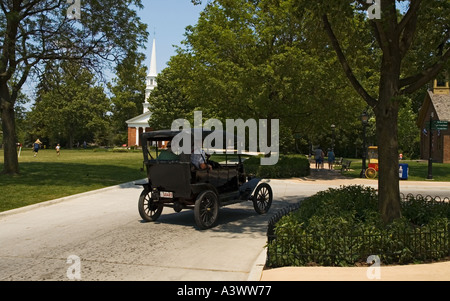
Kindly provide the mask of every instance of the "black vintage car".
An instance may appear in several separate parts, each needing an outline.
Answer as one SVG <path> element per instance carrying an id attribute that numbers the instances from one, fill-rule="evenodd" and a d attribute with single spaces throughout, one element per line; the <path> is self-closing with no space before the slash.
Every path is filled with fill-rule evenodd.
<path id="1" fill-rule="evenodd" d="M 161 214 L 164 207 L 170 207 L 179 212 L 184 209 L 193 209 L 196 225 L 201 229 L 211 228 L 216 224 L 220 207 L 244 201 L 252 201 L 256 212 L 261 215 L 269 211 L 273 196 L 271 186 L 257 178 L 253 178 L 245 174 L 241 155 L 236 153 L 215 155 L 215 162 L 211 162 L 212 169 L 200 170 L 191 163 L 191 154 L 184 154 L 165 156 L 160 150 L 162 143 L 169 143 L 181 131 L 163 130 L 144 133 L 141 136 L 143 155 L 147 173 L 148 183 L 143 184 L 143 190 L 140 196 L 138 207 L 140 215 L 144 221 L 156 221 Z M 210 132 L 202 130 L 203 140 Z M 150 149 L 157 151 L 154 158 L 151 153 Z"/>

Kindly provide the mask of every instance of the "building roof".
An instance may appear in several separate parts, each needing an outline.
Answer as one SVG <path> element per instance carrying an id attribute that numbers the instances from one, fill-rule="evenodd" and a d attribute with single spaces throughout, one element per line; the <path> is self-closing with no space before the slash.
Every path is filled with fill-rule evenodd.
<path id="1" fill-rule="evenodd" d="M 431 99 L 437 114 L 438 119 L 442 121 L 450 121 L 450 94 L 434 94 L 430 92 L 430 97 Z"/>
<path id="2" fill-rule="evenodd" d="M 433 107 L 437 115 L 435 120 L 446 121 L 450 121 L 450 94 L 435 94 L 431 91 L 428 91 L 424 101 L 421 108 L 420 107 L 417 123 L 418 127 L 423 127 L 425 123 L 429 120 L 429 116 L 427 116 L 427 112 L 429 112 L 430 105 Z"/>
<path id="3" fill-rule="evenodd" d="M 149 127 L 149 126 L 148 122 L 152 114 L 152 112 L 148 112 L 142 114 L 126 121 L 126 122 L 128 125 L 128 127 Z"/>

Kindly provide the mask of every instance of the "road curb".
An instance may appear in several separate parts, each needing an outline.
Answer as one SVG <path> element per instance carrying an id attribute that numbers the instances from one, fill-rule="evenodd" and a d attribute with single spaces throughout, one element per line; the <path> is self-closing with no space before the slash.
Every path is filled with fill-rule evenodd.
<path id="1" fill-rule="evenodd" d="M 247 281 L 260 281 L 261 279 L 263 270 L 265 265 L 267 254 L 267 249 L 266 246 L 258 256 L 254 263 L 253 262 L 252 268 L 247 279 Z"/>
<path id="2" fill-rule="evenodd" d="M 85 192 L 64 197 L 52 200 L 46 201 L 14 209 L 8 210 L 9 211 L 0 212 L 0 219 L 8 216 L 16 214 L 21 213 L 35 209 L 52 205 L 71 200 L 77 198 L 104 192 L 107 191 L 120 188 L 130 188 L 146 179 L 140 179 L 138 180 L 132 181 L 116 185 L 98 189 Z"/>

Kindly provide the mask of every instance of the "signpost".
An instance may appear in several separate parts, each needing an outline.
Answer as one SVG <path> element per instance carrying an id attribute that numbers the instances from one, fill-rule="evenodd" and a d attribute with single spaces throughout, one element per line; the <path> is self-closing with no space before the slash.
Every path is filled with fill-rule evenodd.
<path id="1" fill-rule="evenodd" d="M 435 120 L 431 122 L 431 129 L 430 126 L 430 122 L 426 122 L 426 128 L 433 130 L 447 130 L 448 128 L 448 121 L 437 121 Z"/>
<path id="2" fill-rule="evenodd" d="M 447 130 L 448 128 L 448 121 L 433 121 L 432 124 L 431 128 L 434 130 Z"/>
<path id="3" fill-rule="evenodd" d="M 428 172 L 427 179 L 431 179 L 433 178 L 432 173 L 432 143 L 433 135 L 432 131 L 434 130 L 443 131 L 448 130 L 448 125 L 449 121 L 442 121 L 432 120 L 433 116 L 434 118 L 434 113 L 432 112 L 431 114 L 430 121 L 426 123 L 426 126 L 429 130 L 429 142 L 430 140 L 429 147 L 429 153 L 428 168 Z"/>

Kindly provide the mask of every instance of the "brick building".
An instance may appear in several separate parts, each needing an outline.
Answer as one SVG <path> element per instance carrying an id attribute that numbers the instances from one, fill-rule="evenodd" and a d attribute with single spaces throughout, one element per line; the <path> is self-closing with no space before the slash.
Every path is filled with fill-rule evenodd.
<path id="1" fill-rule="evenodd" d="M 432 147 L 431 157 L 435 163 L 450 163 L 450 129 L 448 128 L 450 119 L 450 89 L 448 80 L 444 81 L 435 80 L 433 84 L 433 89 L 428 91 L 419 113 L 417 124 L 421 130 L 420 143 L 421 159 L 428 160 L 429 158 L 430 140 L 430 128 L 429 124 L 430 120 L 445 122 L 447 123 L 447 130 L 432 130 Z"/>

